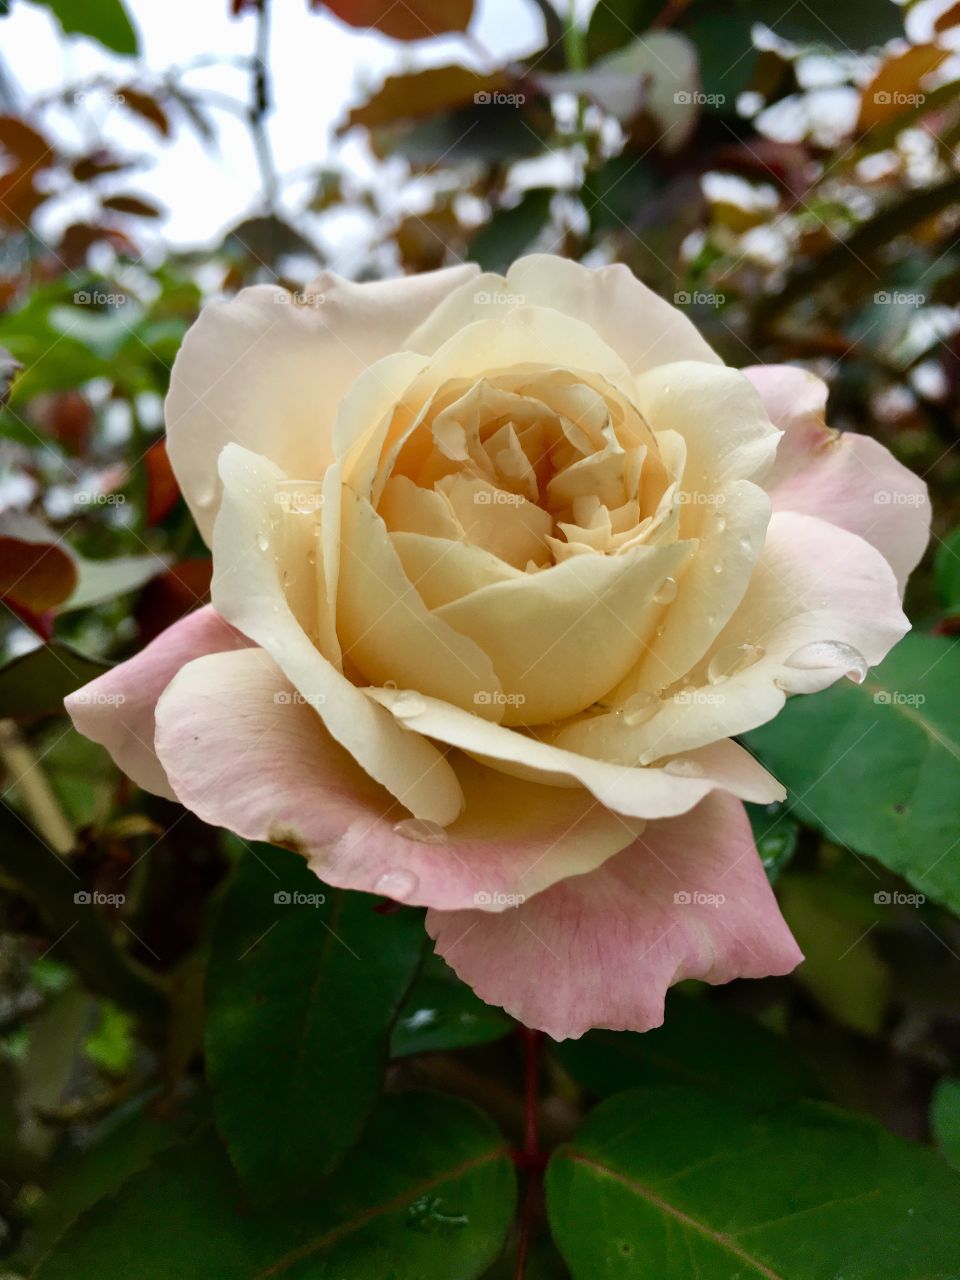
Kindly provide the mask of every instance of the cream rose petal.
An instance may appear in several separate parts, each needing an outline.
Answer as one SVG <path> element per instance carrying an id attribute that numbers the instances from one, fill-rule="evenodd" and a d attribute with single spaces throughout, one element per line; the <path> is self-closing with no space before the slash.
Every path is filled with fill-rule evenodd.
<path id="1" fill-rule="evenodd" d="M 411 336 L 410 349 L 433 354 L 456 332 L 478 320 L 491 317 L 515 307 L 551 308 L 586 325 L 603 339 L 634 374 L 673 361 L 692 360 L 721 364 L 720 359 L 685 315 L 636 279 L 622 263 L 591 270 L 570 260 L 548 255 L 532 255 L 516 260 L 505 277 L 488 273 L 457 286 Z"/>
<path id="2" fill-rule="evenodd" d="M 217 457 L 226 443 L 235 442 L 271 458 L 292 478 L 320 479 L 333 454 L 332 429 L 339 402 L 362 372 L 377 361 L 405 347 L 408 333 L 422 322 L 451 290 L 471 279 L 477 268 L 466 265 L 401 279 L 357 284 L 325 272 L 306 289 L 306 305 L 296 305 L 292 296 L 280 287 L 265 285 L 244 289 L 231 301 L 207 306 L 186 336 L 175 361 L 166 406 L 167 440 L 172 465 L 202 534 L 209 544 L 219 499 Z"/>
<path id="3" fill-rule="evenodd" d="M 200 658 L 184 667 L 165 692 L 157 709 L 157 747 L 180 801 L 207 822 L 227 827 L 245 838 L 288 845 L 304 855 L 317 875 L 331 885 L 385 894 L 410 903 L 450 909 L 472 906 L 495 913 L 567 876 L 588 872 L 634 841 L 642 826 L 607 811 L 581 788 L 566 791 L 509 778 L 457 754 L 455 767 L 467 801 L 463 815 L 442 834 L 408 819 L 387 791 L 377 785 L 333 739 L 314 710 L 297 698 L 295 689 L 266 652 L 254 649 L 224 656 L 225 662 Z"/>
<path id="4" fill-rule="evenodd" d="M 661 767 L 639 768 L 613 764 L 562 749 L 511 728 L 483 720 L 455 706 L 426 697 L 421 699 L 417 714 L 410 718 L 402 695 L 391 689 L 369 688 L 363 691 L 380 705 L 399 712 L 411 730 L 455 747 L 514 776 L 559 787 L 584 786 L 606 807 L 623 816 L 647 819 L 673 815 L 686 811 L 718 787 L 753 803 L 770 803 L 786 798 L 784 788 L 746 751 L 731 740 L 721 740 Z"/>
<path id="5" fill-rule="evenodd" d="M 445 824 L 455 819 L 463 800 L 456 777 L 437 749 L 420 736 L 407 734 L 395 719 L 376 707 L 321 654 L 296 619 L 286 599 L 272 542 L 277 526 L 277 484 L 286 477 L 275 464 L 236 445 L 228 445 L 220 457 L 223 498 L 214 531 L 214 576 L 211 593 L 217 610 L 238 629 L 270 654 L 299 692 L 315 708 L 335 740 L 351 753 L 365 770 L 420 818 Z"/>

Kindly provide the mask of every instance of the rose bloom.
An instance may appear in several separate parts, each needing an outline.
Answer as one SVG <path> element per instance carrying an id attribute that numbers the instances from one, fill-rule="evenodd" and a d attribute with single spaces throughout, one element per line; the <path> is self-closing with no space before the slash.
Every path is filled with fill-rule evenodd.
<path id="1" fill-rule="evenodd" d="M 929 537 L 925 486 L 874 440 L 825 426 L 826 386 L 800 368 L 727 368 L 690 322 L 618 265 L 594 270 L 549 255 L 520 259 L 505 278 L 466 267 L 359 285 L 325 273 L 302 296 L 260 285 L 204 310 L 177 356 L 167 406 L 168 450 L 181 488 L 213 555 L 212 605 L 198 609 L 67 702 L 74 721 L 143 788 L 175 799 L 209 823 L 299 851 L 322 881 L 428 907 L 425 924 L 441 955 L 482 998 L 560 1039 L 597 1027 L 644 1030 L 659 1024 L 670 984 L 786 974 L 802 959 L 765 877 L 742 801 L 778 802 L 785 791 L 733 737 L 773 718 L 789 694 L 810 694 L 878 663 L 908 628 L 901 592 Z"/>

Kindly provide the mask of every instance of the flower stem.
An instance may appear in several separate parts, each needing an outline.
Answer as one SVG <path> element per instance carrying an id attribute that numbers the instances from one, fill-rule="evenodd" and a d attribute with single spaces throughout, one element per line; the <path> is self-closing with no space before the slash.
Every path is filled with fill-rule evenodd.
<path id="1" fill-rule="evenodd" d="M 525 1176 L 525 1190 L 520 1222 L 517 1257 L 516 1280 L 524 1280 L 533 1219 L 545 1162 L 540 1148 L 538 1118 L 539 1054 L 542 1032 L 521 1026 L 519 1030 L 524 1049 L 524 1134 L 522 1154 L 518 1162 Z"/>

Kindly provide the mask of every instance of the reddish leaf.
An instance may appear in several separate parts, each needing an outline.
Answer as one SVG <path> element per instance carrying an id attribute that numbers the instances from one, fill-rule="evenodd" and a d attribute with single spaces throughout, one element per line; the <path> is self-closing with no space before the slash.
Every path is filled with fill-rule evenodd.
<path id="1" fill-rule="evenodd" d="M 6 152 L 20 161 L 25 168 L 41 168 L 50 164 L 54 158 L 54 153 L 50 144 L 42 134 L 18 117 L 10 115 L 1 115 L 0 120 L 0 143 Z"/>
<path id="2" fill-rule="evenodd" d="M 165 440 L 161 439 L 152 444 L 145 455 L 145 463 L 147 474 L 147 520 L 150 525 L 158 524 L 168 515 L 176 503 L 180 493 L 178 484 L 169 461 Z"/>
<path id="3" fill-rule="evenodd" d="M 78 576 L 75 562 L 63 545 L 57 544 L 52 533 L 34 520 L 16 513 L 6 513 L 0 519 L 0 593 L 10 605 L 34 614 L 41 614 L 66 600 L 75 588 Z"/>
<path id="4" fill-rule="evenodd" d="M 880 67 L 873 80 L 862 90 L 858 129 L 862 132 L 899 116 L 924 99 L 920 87 L 925 77 L 939 66 L 948 55 L 949 51 L 932 44 L 911 46 L 906 51 L 889 57 Z"/>
<path id="5" fill-rule="evenodd" d="M 466 30 L 472 17 L 473 0 L 325 0 L 326 7 L 343 21 L 356 28 L 373 28 L 395 39 L 407 41 L 427 38 L 449 32 Z"/>
<path id="6" fill-rule="evenodd" d="M 489 102 L 491 95 L 506 88 L 509 80 L 503 72 L 483 74 L 458 65 L 429 68 L 415 73 L 390 76 L 369 100 L 352 110 L 340 131 L 358 125 L 371 129 L 403 120 L 413 119 L 452 109 L 477 101 L 481 103 Z"/>
<path id="7" fill-rule="evenodd" d="M 121 171 L 130 167 L 130 162 L 114 156 L 104 149 L 99 149 L 75 160 L 72 166 L 72 172 L 75 179 L 79 182 L 84 183 L 89 182 L 101 176 Z"/>
<path id="8" fill-rule="evenodd" d="M 44 393 L 33 398 L 29 406 L 29 417 L 43 432 L 56 440 L 74 455 L 83 455 L 89 446 L 94 420 L 93 410 L 88 400 L 79 390 L 69 390 Z"/>
<path id="9" fill-rule="evenodd" d="M 57 255 L 69 267 L 83 265 L 91 248 L 98 243 L 107 243 L 119 254 L 138 258 L 139 253 L 133 241 L 121 231 L 107 226 L 77 223 L 71 225 L 65 230 L 57 247 Z"/>
<path id="10" fill-rule="evenodd" d="M 148 122 L 162 137 L 167 138 L 170 133 L 170 123 L 166 112 L 160 102 L 150 94 L 127 84 L 118 90 L 118 99 L 126 109 Z"/>
<path id="11" fill-rule="evenodd" d="M 213 561 L 207 556 L 183 561 L 151 580 L 144 589 L 136 605 L 135 612 L 143 644 L 148 642 L 186 614 L 208 600 Z"/>
<path id="12" fill-rule="evenodd" d="M 135 195 L 121 194 L 104 198 L 101 203 L 104 209 L 133 216 L 154 218 L 162 216 L 162 210 L 157 206 Z"/>

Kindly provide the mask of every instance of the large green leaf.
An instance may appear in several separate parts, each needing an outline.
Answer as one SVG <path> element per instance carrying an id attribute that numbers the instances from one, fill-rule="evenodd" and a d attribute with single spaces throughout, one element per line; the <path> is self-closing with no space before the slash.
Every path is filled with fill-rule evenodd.
<path id="1" fill-rule="evenodd" d="M 947 616 L 953 616 L 960 613 L 960 528 L 956 528 L 938 547 L 935 562 L 935 580 L 938 594 Z"/>
<path id="2" fill-rule="evenodd" d="M 547 1173 L 548 1206 L 554 1235 L 575 1280 L 674 1280 L 839 1280 L 955 1280 L 960 1266 L 960 1180 L 935 1154 L 897 1138 L 873 1122 L 818 1103 L 802 1102 L 768 1113 L 680 1086 L 633 1090 L 606 1101 L 589 1116 L 573 1143 L 555 1153 Z"/>
<path id="3" fill-rule="evenodd" d="M 36 0 L 52 12 L 65 34 L 78 34 L 92 38 L 105 47 L 119 54 L 134 55 L 138 53 L 138 38 L 122 0 Z"/>
<path id="4" fill-rule="evenodd" d="M 484 271 L 504 271 L 512 261 L 530 247 L 549 220 L 553 191 L 549 188 L 534 188 L 525 192 L 516 205 L 496 211 L 472 238 L 468 251 L 469 259 L 478 263 Z"/>
<path id="5" fill-rule="evenodd" d="M 0 716 L 8 718 L 30 717 L 62 712 L 64 698 L 109 669 L 107 665 L 81 654 L 62 642 L 54 642 L 38 647 L 14 658 L 0 668 Z"/>
<path id="6" fill-rule="evenodd" d="M 36 1272 L 36 1280 L 251 1280 L 278 1277 L 307 1280 L 470 1280 L 490 1265 L 501 1248 L 514 1211 L 515 1176 L 505 1143 L 487 1118 L 468 1104 L 436 1095 L 404 1095 L 385 1099 L 366 1138 L 323 1190 L 301 1205 L 282 1205 L 258 1214 L 249 1210 L 222 1150 L 208 1131 L 190 1143 L 163 1154 L 155 1164 L 79 1219 Z"/>
<path id="7" fill-rule="evenodd" d="M 957 855 L 957 801 L 960 796 L 960 742 L 957 735 L 957 689 L 960 684 L 960 644 L 943 637 L 912 633 L 859 686 L 845 680 L 819 694 L 792 698 L 777 719 L 748 735 L 747 744 L 788 788 L 795 816 L 859 853 L 873 856 L 931 898 L 956 910 L 960 909 L 960 859 Z"/>
<path id="8" fill-rule="evenodd" d="M 257 1198 L 277 1198 L 308 1192 L 356 1140 L 382 1086 L 390 1027 L 419 962 L 423 938 L 422 923 L 417 913 L 377 914 L 373 897 L 329 889 L 310 872 L 302 858 L 286 850 L 259 846 L 244 856 L 226 898 L 216 930 L 208 979 L 209 1014 L 206 1045 L 218 1122 L 237 1168 Z"/>
<path id="9" fill-rule="evenodd" d="M 490 1042 L 508 1034 L 515 1024 L 503 1010 L 487 1004 L 459 979 L 439 956 L 432 954 L 426 958 L 423 969 L 409 992 L 394 1026 L 391 1038 L 391 1056 L 395 1058 L 425 1052 L 441 1050 L 446 1051 Z"/>
<path id="10" fill-rule="evenodd" d="M 560 1042 L 551 1049 L 575 1078 L 600 1097 L 636 1086 L 684 1082 L 703 1088 L 759 1101 L 772 1101 L 820 1094 L 818 1086 L 786 1040 L 747 1018 L 720 1010 L 708 1001 L 673 992 L 668 997 L 664 1026 L 643 1034 L 604 1031 L 592 1032 L 579 1040 Z"/>

